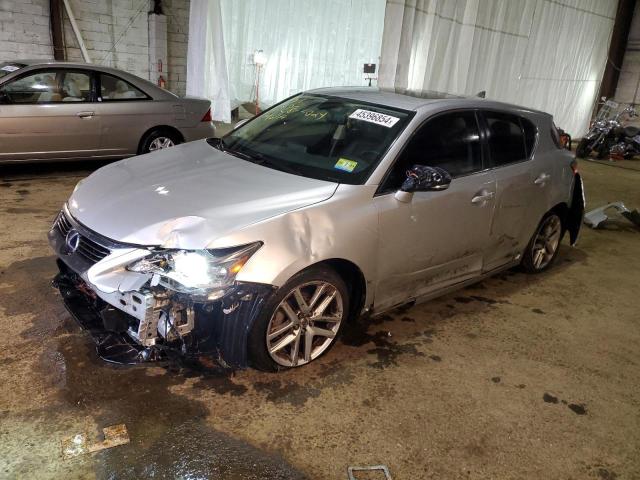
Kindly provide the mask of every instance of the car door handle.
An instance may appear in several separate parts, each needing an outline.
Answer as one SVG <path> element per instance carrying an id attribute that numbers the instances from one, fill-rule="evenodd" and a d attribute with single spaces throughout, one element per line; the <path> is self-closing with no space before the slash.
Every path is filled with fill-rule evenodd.
<path id="1" fill-rule="evenodd" d="M 546 183 L 551 177 L 550 175 L 546 173 L 542 173 L 534 180 L 534 184 L 541 186 L 544 186 Z"/>
<path id="2" fill-rule="evenodd" d="M 90 118 L 94 116 L 94 112 L 92 111 L 83 111 L 77 113 L 77 116 L 81 118 Z"/>
<path id="3" fill-rule="evenodd" d="M 472 198 L 471 203 L 474 205 L 481 206 L 485 206 L 486 202 L 490 200 L 494 197 L 495 193 L 486 191 L 481 191 Z"/>

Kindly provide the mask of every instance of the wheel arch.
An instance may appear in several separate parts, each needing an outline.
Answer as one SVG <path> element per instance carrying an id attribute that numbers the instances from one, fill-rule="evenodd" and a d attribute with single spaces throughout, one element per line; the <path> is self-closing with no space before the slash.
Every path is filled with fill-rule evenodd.
<path id="1" fill-rule="evenodd" d="M 155 131 L 163 131 L 170 132 L 176 135 L 179 139 L 182 144 L 185 140 L 184 135 L 175 127 L 167 125 L 158 125 L 150 128 L 146 130 L 140 138 L 137 150 L 138 154 L 142 153 L 142 149 L 147 137 Z"/>
<path id="2" fill-rule="evenodd" d="M 566 230 L 567 225 L 566 225 L 569 212 L 569 205 L 565 202 L 560 202 L 547 211 L 544 215 L 543 218 L 552 213 L 556 213 L 561 218 L 563 230 Z"/>
<path id="3" fill-rule="evenodd" d="M 316 267 L 327 266 L 333 269 L 344 281 L 348 287 L 350 296 L 348 321 L 355 319 L 360 313 L 364 307 L 367 291 L 366 281 L 363 271 L 353 262 L 343 258 L 329 258 L 309 265 L 296 274 Z"/>

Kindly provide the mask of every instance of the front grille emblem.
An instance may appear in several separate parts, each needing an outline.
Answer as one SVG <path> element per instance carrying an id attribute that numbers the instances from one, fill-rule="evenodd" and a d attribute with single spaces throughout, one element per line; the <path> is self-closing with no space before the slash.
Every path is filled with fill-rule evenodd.
<path id="1" fill-rule="evenodd" d="M 80 242 L 80 235 L 78 231 L 74 229 L 70 229 L 65 238 L 66 252 L 69 255 L 75 253 L 79 246 Z"/>

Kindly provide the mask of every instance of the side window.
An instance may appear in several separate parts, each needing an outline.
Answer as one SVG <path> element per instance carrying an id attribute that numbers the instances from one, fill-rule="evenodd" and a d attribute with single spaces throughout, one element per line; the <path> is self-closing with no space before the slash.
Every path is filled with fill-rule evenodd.
<path id="1" fill-rule="evenodd" d="M 520 120 L 522 128 L 524 132 L 525 146 L 527 158 L 531 156 L 535 147 L 536 141 L 537 129 L 535 125 L 530 121 L 526 119 L 521 117 Z"/>
<path id="2" fill-rule="evenodd" d="M 485 112 L 484 116 L 486 120 L 489 132 L 488 139 L 489 148 L 492 160 L 494 166 L 499 166 L 517 162 L 525 161 L 529 158 L 525 145 L 525 136 L 521 126 L 520 117 L 509 114 L 497 112 Z"/>
<path id="3" fill-rule="evenodd" d="M 91 94 L 91 80 L 89 74 L 81 72 L 58 70 L 41 71 L 18 79 L 3 87 L 3 92 L 7 97 L 10 103 L 21 104 L 42 104 L 64 102 L 86 102 L 90 100 Z"/>
<path id="4" fill-rule="evenodd" d="M 474 111 L 442 114 L 426 122 L 414 135 L 395 164 L 383 187 L 383 191 L 397 190 L 406 178 L 406 171 L 414 165 L 424 165 L 443 168 L 454 177 L 470 174 L 482 170 L 481 146 L 478 125 Z"/>
<path id="5" fill-rule="evenodd" d="M 102 73 L 100 76 L 100 95 L 103 101 L 141 100 L 145 100 L 149 98 L 146 94 L 126 81 L 111 75 Z"/>
<path id="6" fill-rule="evenodd" d="M 556 146 L 559 149 L 563 148 L 561 143 L 560 134 L 554 122 L 552 122 L 551 125 L 551 132 L 550 130 L 551 137 L 553 142 Z"/>

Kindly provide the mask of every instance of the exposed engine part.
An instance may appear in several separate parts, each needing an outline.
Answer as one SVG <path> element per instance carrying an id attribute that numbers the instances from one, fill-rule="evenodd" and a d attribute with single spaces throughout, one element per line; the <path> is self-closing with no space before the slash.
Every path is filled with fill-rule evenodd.
<path id="1" fill-rule="evenodd" d="M 166 341 L 173 341 L 178 339 L 191 332 L 194 327 L 194 309 L 191 307 L 179 309 L 175 307 L 170 308 L 161 312 L 157 324 L 157 331 Z"/>
<path id="2" fill-rule="evenodd" d="M 640 212 L 637 210 L 630 210 L 625 206 L 623 202 L 613 202 L 593 210 L 584 215 L 584 222 L 591 227 L 595 229 L 600 227 L 609 218 L 605 212 L 605 211 L 611 208 L 613 208 L 624 217 L 638 227 L 640 227 Z"/>
<path id="3" fill-rule="evenodd" d="M 52 283 L 60 291 L 67 309 L 83 328 L 89 331 L 95 342 L 98 355 L 107 362 L 129 365 L 144 362 L 154 362 L 185 357 L 212 355 L 226 368 L 247 366 L 247 336 L 251 326 L 260 312 L 266 300 L 276 289 L 271 285 L 247 283 L 238 283 L 231 288 L 222 299 L 206 303 L 191 303 L 186 296 L 170 296 L 161 289 L 157 289 L 126 293 L 114 292 L 112 297 L 101 292 L 101 296 L 91 295 L 91 287 L 77 274 L 72 271 L 62 262 L 58 261 L 60 272 Z M 119 307 L 114 308 L 103 296 L 112 300 L 117 298 Z M 146 338 L 146 343 L 139 342 L 138 338 Z"/>

